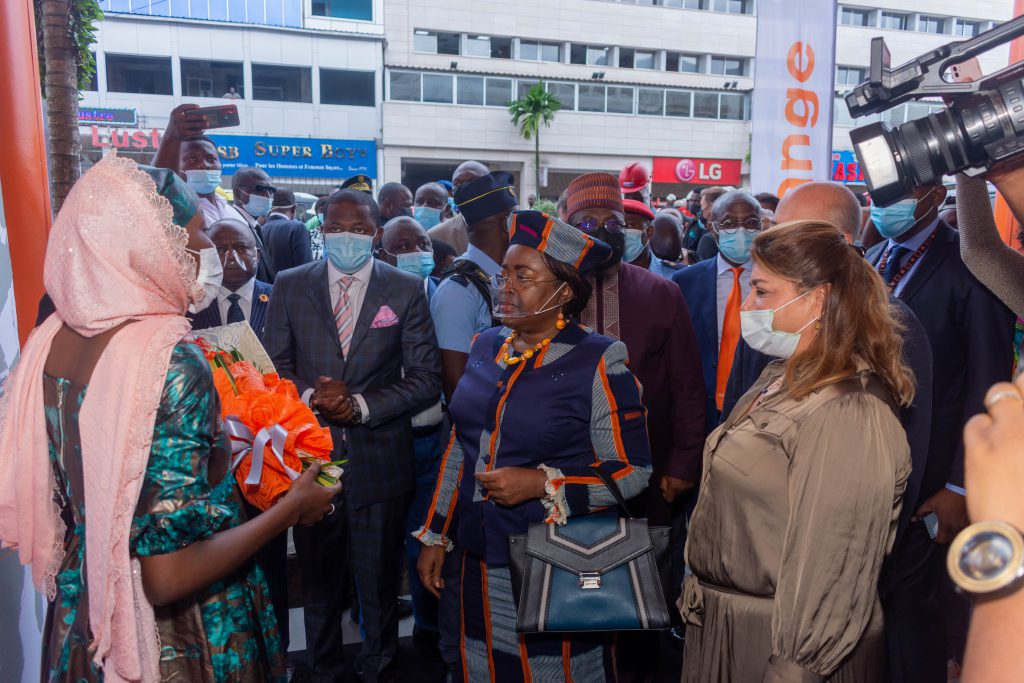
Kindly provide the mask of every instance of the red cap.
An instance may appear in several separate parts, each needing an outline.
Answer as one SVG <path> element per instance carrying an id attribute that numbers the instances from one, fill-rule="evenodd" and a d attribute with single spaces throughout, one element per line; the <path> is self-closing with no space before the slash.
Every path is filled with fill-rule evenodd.
<path id="1" fill-rule="evenodd" d="M 649 220 L 653 220 L 655 217 L 653 210 L 647 205 L 641 201 L 630 199 L 624 199 L 623 202 L 624 214 L 633 214 L 643 216 Z"/>
<path id="2" fill-rule="evenodd" d="M 649 173 L 645 167 L 636 161 L 625 166 L 620 173 L 619 180 L 620 190 L 625 194 L 639 192 L 648 185 L 651 179 Z"/>

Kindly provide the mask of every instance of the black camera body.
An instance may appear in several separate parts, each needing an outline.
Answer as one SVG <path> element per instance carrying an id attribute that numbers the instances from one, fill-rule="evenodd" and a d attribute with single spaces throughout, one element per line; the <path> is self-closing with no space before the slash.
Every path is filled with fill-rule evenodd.
<path id="1" fill-rule="evenodd" d="M 887 206 L 910 195 L 916 187 L 941 182 L 944 175 L 962 172 L 973 177 L 986 172 L 996 163 L 1024 152 L 1024 61 L 970 82 L 955 82 L 958 65 L 991 49 L 1024 35 L 1023 15 L 968 40 L 954 41 L 894 69 L 890 68 L 890 56 L 882 37 L 872 38 L 869 80 L 858 86 L 845 97 L 851 116 L 858 117 L 882 112 L 907 101 L 930 97 L 944 97 L 948 103 L 944 110 L 895 126 L 879 122 L 851 130 L 851 139 L 874 203 Z"/>

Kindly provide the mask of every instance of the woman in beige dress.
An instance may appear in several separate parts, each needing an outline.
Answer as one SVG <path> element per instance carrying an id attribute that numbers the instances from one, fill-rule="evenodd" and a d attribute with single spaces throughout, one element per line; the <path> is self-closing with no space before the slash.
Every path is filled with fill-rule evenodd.
<path id="1" fill-rule="evenodd" d="M 885 658 L 882 613 L 876 591 L 881 565 L 893 542 L 905 484 L 911 469 L 909 448 L 896 411 L 914 398 L 913 375 L 902 362 L 902 343 L 883 282 L 828 222 L 801 221 L 777 226 L 754 240 L 751 291 L 740 314 L 743 337 L 753 348 L 776 357 L 705 446 L 700 499 L 692 516 L 686 553 L 690 570 L 679 605 L 687 626 L 683 679 L 686 683 L 816 683 L 824 681 L 880 682 Z"/>

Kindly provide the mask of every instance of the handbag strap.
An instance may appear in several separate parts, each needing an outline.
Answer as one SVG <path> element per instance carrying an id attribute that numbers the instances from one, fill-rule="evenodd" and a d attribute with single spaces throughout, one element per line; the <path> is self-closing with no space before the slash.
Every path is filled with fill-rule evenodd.
<path id="1" fill-rule="evenodd" d="M 634 517 L 627 504 L 617 484 L 608 473 L 604 471 L 598 466 L 594 465 L 590 467 L 594 473 L 611 492 L 624 516 L 628 519 L 633 519 Z"/>

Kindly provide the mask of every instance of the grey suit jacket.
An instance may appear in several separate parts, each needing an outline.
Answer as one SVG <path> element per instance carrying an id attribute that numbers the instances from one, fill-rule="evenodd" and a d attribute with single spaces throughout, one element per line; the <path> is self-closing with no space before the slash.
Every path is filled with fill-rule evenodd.
<path id="1" fill-rule="evenodd" d="M 419 406 L 441 394 L 440 357 L 422 280 L 376 260 L 347 357 L 342 353 L 331 303 L 326 259 L 281 272 L 274 286 L 263 342 L 280 375 L 295 382 L 300 394 L 314 386 L 318 377 L 324 376 L 345 381 L 351 393 L 363 395 L 370 418 L 365 424 L 350 427 L 324 423 L 331 428 L 337 458 L 348 458 L 343 490 L 359 508 L 413 491 L 414 478 L 411 413 Z M 385 304 L 397 315 L 398 325 L 373 328 L 372 321 Z"/>

